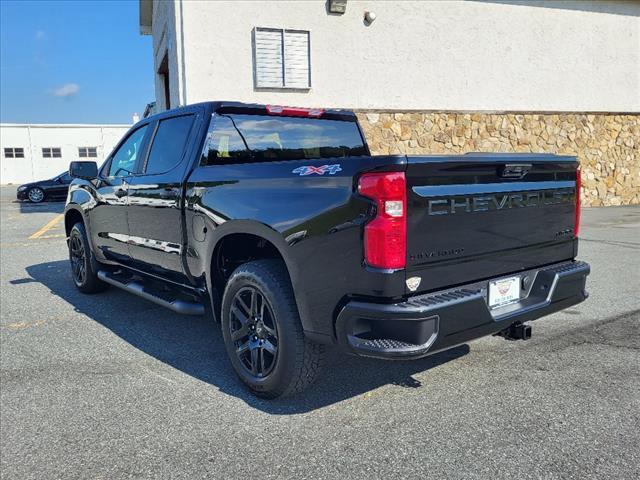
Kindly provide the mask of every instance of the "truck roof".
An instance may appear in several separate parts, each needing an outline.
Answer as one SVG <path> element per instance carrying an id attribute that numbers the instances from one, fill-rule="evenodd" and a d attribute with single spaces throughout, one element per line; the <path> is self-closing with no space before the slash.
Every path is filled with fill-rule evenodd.
<path id="1" fill-rule="evenodd" d="M 168 114 L 178 113 L 191 110 L 195 107 L 202 106 L 216 113 L 254 114 L 263 115 L 298 116 L 307 116 L 315 118 L 320 118 L 356 122 L 357 118 L 354 112 L 350 110 L 283 106 L 268 104 L 247 103 L 232 101 L 208 101 L 189 105 L 161 112 L 146 118 L 152 119 L 162 117 Z M 299 114 L 306 111 L 312 114 L 306 115 Z M 298 112 L 294 114 L 290 113 L 292 111 Z M 277 112 L 274 110 L 282 110 Z"/>

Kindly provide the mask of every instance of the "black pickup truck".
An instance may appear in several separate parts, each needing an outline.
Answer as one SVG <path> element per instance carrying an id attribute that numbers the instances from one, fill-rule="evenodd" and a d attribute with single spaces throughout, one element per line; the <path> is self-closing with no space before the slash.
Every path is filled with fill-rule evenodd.
<path id="1" fill-rule="evenodd" d="M 509 339 L 527 339 L 532 333 L 528 322 L 584 301 L 588 264 L 576 260 L 580 211 L 578 163 L 574 157 L 542 154 L 480 154 L 417 156 L 372 156 L 353 113 L 340 110 L 308 109 L 211 101 L 174 110 L 142 120 L 131 129 L 100 168 L 93 162 L 73 162 L 69 172 L 74 178 L 68 195 L 65 218 L 73 280 L 81 292 L 94 293 L 111 284 L 182 314 L 210 315 L 219 322 L 231 364 L 242 381 L 256 394 L 271 398 L 298 392 L 313 380 L 322 364 L 326 343 L 353 354 L 390 359 L 414 359 L 494 333 Z"/>

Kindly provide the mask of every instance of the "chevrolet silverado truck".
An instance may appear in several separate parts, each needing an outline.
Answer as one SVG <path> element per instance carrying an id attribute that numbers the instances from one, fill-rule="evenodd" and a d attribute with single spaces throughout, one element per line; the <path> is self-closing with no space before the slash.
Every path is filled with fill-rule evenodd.
<path id="1" fill-rule="evenodd" d="M 144 119 L 131 128 L 99 169 L 95 162 L 72 162 L 69 171 L 73 177 L 64 214 L 73 282 L 81 292 L 94 293 L 113 285 L 181 314 L 210 315 L 220 324 L 226 350 L 235 373 L 256 395 L 270 398 L 297 393 L 314 380 L 323 362 L 326 344 L 355 355 L 391 359 L 415 359 L 489 335 L 500 335 L 508 339 L 528 339 L 532 331 L 529 322 L 586 300 L 585 284 L 590 265 L 576 260 L 580 217 L 580 179 L 577 158 L 547 154 L 371 155 L 355 115 L 349 111 L 300 108 L 210 101 L 169 111 Z"/>

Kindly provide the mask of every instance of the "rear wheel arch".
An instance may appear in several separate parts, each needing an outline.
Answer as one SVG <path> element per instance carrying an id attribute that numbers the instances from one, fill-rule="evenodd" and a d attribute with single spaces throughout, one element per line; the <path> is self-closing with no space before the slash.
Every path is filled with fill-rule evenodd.
<path id="1" fill-rule="evenodd" d="M 277 240 L 268 238 L 262 233 L 250 233 L 246 231 L 231 231 L 219 237 L 213 246 L 209 261 L 207 276 L 209 291 L 210 289 L 216 319 L 220 319 L 220 312 L 222 296 L 227 283 L 232 274 L 239 266 L 252 261 L 270 259 L 280 261 L 293 284 L 291 273 L 285 257 L 276 244 Z"/>

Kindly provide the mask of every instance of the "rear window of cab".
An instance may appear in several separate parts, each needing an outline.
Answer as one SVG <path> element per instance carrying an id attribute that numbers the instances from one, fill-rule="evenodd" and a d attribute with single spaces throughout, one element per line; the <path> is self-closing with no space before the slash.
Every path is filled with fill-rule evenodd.
<path id="1" fill-rule="evenodd" d="M 315 118 L 281 117 L 277 116 L 230 114 L 220 115 L 216 114 L 212 118 L 206 140 L 201 165 L 208 165 L 236 163 L 349 157 L 367 155 L 367 150 L 356 122 Z"/>

